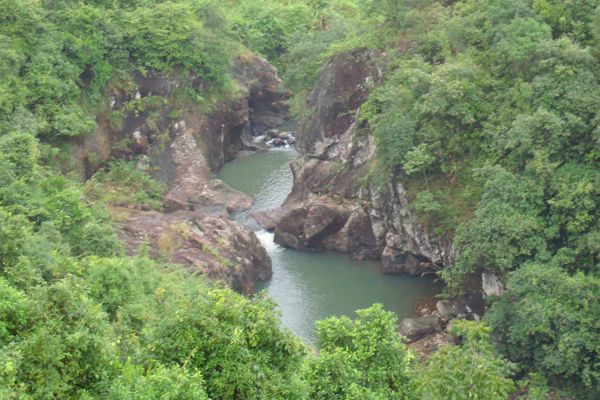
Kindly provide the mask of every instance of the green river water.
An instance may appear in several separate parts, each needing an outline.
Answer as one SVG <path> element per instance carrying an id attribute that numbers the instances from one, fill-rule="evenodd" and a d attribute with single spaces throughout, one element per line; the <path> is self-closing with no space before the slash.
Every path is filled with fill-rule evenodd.
<path id="1" fill-rule="evenodd" d="M 420 304 L 431 300 L 440 289 L 431 278 L 419 278 L 407 276 L 383 275 L 378 262 L 354 261 L 344 254 L 301 252 L 281 247 L 273 242 L 273 234 L 260 229 L 249 215 L 253 212 L 273 209 L 282 204 L 292 188 L 292 175 L 288 164 L 297 155 L 292 149 L 275 149 L 239 158 L 229 163 L 219 172 L 218 177 L 233 187 L 246 193 L 256 199 L 252 209 L 234 217 L 253 228 L 272 259 L 273 267 L 273 277 L 261 287 L 278 303 L 282 316 L 282 324 L 290 329 L 309 343 L 315 344 L 315 321 L 334 315 L 345 315 L 353 317 L 355 310 L 368 307 L 374 303 L 382 303 L 386 309 L 394 312 L 401 318 L 413 316 Z"/>

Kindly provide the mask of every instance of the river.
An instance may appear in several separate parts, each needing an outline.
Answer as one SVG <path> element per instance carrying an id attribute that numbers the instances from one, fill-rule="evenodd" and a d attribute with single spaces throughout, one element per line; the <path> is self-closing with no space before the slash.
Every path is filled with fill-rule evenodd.
<path id="1" fill-rule="evenodd" d="M 290 329 L 309 343 L 314 344 L 316 340 L 315 322 L 332 315 L 345 315 L 353 317 L 355 310 L 368 307 L 374 303 L 382 303 L 386 309 L 394 312 L 401 318 L 413 316 L 420 304 L 430 301 L 441 288 L 433 282 L 433 278 L 419 278 L 407 276 L 386 275 L 381 272 L 379 263 L 374 261 L 356 261 L 344 254 L 300 252 L 282 247 L 273 242 L 273 234 L 261 229 L 250 216 L 252 212 L 272 209 L 280 206 L 291 190 L 293 179 L 289 164 L 297 154 L 291 149 L 273 149 L 268 151 L 253 154 L 234 160 L 223 167 L 217 176 L 231 186 L 253 197 L 255 201 L 252 209 L 234 217 L 253 228 L 272 259 L 274 276 L 259 289 L 267 291 L 279 306 L 282 316 L 282 324 Z"/>

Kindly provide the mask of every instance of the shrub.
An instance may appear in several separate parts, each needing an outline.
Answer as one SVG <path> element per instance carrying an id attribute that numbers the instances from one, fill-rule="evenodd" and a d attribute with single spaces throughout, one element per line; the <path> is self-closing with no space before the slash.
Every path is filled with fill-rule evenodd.
<path id="1" fill-rule="evenodd" d="M 486 320 L 494 330 L 494 335 L 502 351 L 512 360 L 518 362 L 527 370 L 541 372 L 553 381 L 577 386 L 587 389 L 591 395 L 600 386 L 600 327 L 597 320 L 600 315 L 600 278 L 580 273 L 570 275 L 559 267 L 534 263 L 527 265 L 512 273 L 508 279 L 506 294 L 495 302 L 486 316 Z"/>

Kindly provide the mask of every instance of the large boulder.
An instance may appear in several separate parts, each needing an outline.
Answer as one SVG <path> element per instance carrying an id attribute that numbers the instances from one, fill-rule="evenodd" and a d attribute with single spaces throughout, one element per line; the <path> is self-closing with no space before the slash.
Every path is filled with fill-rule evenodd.
<path id="1" fill-rule="evenodd" d="M 311 111 L 311 117 L 303 121 L 298 139 L 298 146 L 303 154 L 316 154 L 320 145 L 337 139 L 345 133 L 354 122 L 354 112 L 359 109 L 368 96 L 375 83 L 382 78 L 382 73 L 376 61 L 377 55 L 371 52 L 359 50 L 351 53 L 343 53 L 333 56 L 323 69 L 313 90 L 307 100 L 307 106 Z"/>
<path id="2" fill-rule="evenodd" d="M 321 199 L 317 199 L 301 204 L 296 207 L 289 209 L 280 220 L 275 231 L 275 241 L 284 246 L 304 250 L 324 250 L 335 246 L 335 239 L 333 244 L 326 242 L 331 239 L 331 235 L 339 232 L 346 226 L 352 212 L 350 206 L 343 204 L 337 204 L 329 199 L 325 198 Z"/>
<path id="3" fill-rule="evenodd" d="M 175 263 L 183 264 L 215 281 L 220 282 L 242 293 L 253 293 L 257 282 L 266 280 L 272 275 L 271 262 L 264 248 L 251 230 L 231 220 L 195 211 L 177 211 L 170 213 L 162 213 L 155 211 L 144 211 L 121 208 L 111 208 L 111 214 L 116 215 L 121 222 L 116 223 L 117 232 L 124 243 L 128 255 L 135 255 L 144 244 L 149 245 L 149 255 L 156 258 L 166 258 Z"/>
<path id="4" fill-rule="evenodd" d="M 463 297 L 458 297 L 453 299 L 445 300 L 441 300 L 436 303 L 436 308 L 441 317 L 448 320 L 455 318 L 464 318 L 472 312 L 472 311 L 467 302 Z"/>
<path id="5" fill-rule="evenodd" d="M 400 334 L 410 341 L 413 341 L 434 333 L 442 331 L 442 324 L 440 318 L 433 316 L 428 317 L 410 318 L 403 319 L 400 323 L 398 330 Z"/>

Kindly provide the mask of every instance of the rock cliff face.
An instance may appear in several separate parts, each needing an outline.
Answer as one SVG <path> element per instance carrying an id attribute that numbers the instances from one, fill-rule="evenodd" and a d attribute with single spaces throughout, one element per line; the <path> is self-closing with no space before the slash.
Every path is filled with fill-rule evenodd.
<path id="1" fill-rule="evenodd" d="M 453 258 L 449 242 L 430 237 L 420 225 L 409 205 L 404 188 L 398 179 L 390 179 L 390 184 L 384 190 L 364 184 L 367 173 L 372 166 L 375 147 L 372 135 L 359 122 L 360 109 L 374 85 L 384 78 L 379 55 L 370 52 L 358 51 L 353 53 L 334 56 L 322 70 L 319 80 L 307 101 L 310 116 L 302 122 L 298 134 L 298 148 L 301 156 L 293 163 L 294 188 L 285 203 L 275 230 L 275 240 L 282 245 L 303 250 L 333 250 L 350 253 L 357 258 L 381 259 L 384 272 L 417 275 L 432 272 L 450 264 Z"/>
<path id="2" fill-rule="evenodd" d="M 114 209 L 113 213 L 119 214 L 117 228 L 130 254 L 134 254 L 145 240 L 150 246 L 150 254 L 154 256 L 167 256 L 174 262 L 182 263 L 210 277 L 227 284 L 244 293 L 252 292 L 257 281 L 267 279 L 271 274 L 271 262 L 252 231 L 228 219 L 228 213 L 250 208 L 252 199 L 214 178 L 214 172 L 247 147 L 251 135 L 282 126 L 288 114 L 284 101 L 290 96 L 280 89 L 281 82 L 274 67 L 258 56 L 247 54 L 238 58 L 233 67 L 233 75 L 237 88 L 237 94 L 212 106 L 209 110 L 182 97 L 190 88 L 202 93 L 204 83 L 194 75 L 173 77 L 151 72 L 145 76 L 135 74 L 131 83 L 108 90 L 107 111 L 98 114 L 99 127 L 96 134 L 85 138 L 75 144 L 77 168 L 83 177 L 88 177 L 108 159 L 115 158 L 130 160 L 139 159 L 138 165 L 168 184 L 169 190 L 164 199 L 165 212 Z"/>

